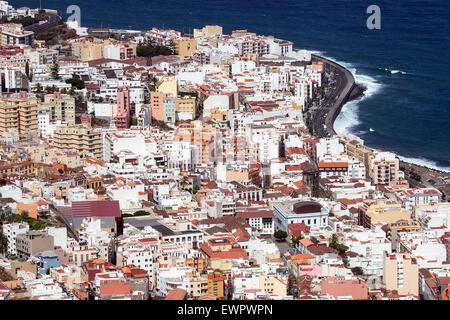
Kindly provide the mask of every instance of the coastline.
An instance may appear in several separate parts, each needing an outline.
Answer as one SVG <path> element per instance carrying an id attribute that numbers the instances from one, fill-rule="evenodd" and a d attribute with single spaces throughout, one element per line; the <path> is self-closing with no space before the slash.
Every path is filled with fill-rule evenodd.
<path id="1" fill-rule="evenodd" d="M 338 69 L 343 73 L 344 77 L 344 86 L 343 90 L 339 94 L 339 98 L 335 101 L 333 106 L 329 110 L 324 123 L 330 135 L 336 135 L 334 128 L 334 123 L 341 110 L 345 103 L 349 101 L 349 97 L 356 85 L 355 79 L 352 73 L 347 69 L 341 65 L 331 60 L 322 57 L 317 55 L 312 54 L 311 58 L 321 61 Z"/>
<path id="2" fill-rule="evenodd" d="M 356 83 L 354 75 L 345 67 L 329 59 L 313 54 L 312 55 L 312 59 L 318 60 L 330 65 L 341 71 L 344 76 L 343 79 L 344 83 L 342 91 L 339 93 L 339 97 L 327 113 L 324 123 L 328 132 L 331 136 L 337 134 L 334 128 L 334 123 L 341 111 L 344 105 L 348 102 L 360 98 L 364 93 L 365 88 L 362 88 Z M 448 177 L 450 180 L 450 172 L 436 169 L 403 160 L 400 160 L 400 167 L 405 168 L 405 176 L 413 187 L 433 187 L 440 190 L 446 195 L 450 195 L 450 183 L 444 183 L 440 177 Z M 409 173 L 412 171 L 419 174 L 422 178 L 420 182 L 410 178 Z M 433 184 L 427 181 L 432 178 L 437 183 Z"/>

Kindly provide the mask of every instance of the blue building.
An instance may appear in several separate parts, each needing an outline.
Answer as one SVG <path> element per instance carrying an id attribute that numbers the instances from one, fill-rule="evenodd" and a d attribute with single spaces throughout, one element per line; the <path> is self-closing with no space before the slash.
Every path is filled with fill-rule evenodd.
<path id="1" fill-rule="evenodd" d="M 60 263 L 58 257 L 58 255 L 52 250 L 48 250 L 43 252 L 38 253 L 32 257 L 32 261 L 38 264 L 38 272 L 41 274 L 46 274 L 48 269 L 51 268 L 60 267 Z"/>

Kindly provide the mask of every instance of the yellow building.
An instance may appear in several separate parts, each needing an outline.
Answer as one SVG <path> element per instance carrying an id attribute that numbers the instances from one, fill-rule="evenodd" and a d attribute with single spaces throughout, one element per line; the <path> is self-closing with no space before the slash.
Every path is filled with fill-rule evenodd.
<path id="1" fill-rule="evenodd" d="M 377 199 L 379 200 L 365 200 L 358 210 L 359 212 L 358 216 L 359 224 L 367 228 L 371 228 L 372 225 L 377 222 L 392 223 L 397 222 L 401 220 L 410 221 L 412 220 L 411 216 L 411 212 L 404 208 L 394 200 Z"/>
<path id="2" fill-rule="evenodd" d="M 82 62 L 100 59 L 104 57 L 104 45 L 103 40 L 94 38 L 83 39 L 76 42 L 72 43 L 72 56 L 79 58 Z"/>
<path id="3" fill-rule="evenodd" d="M 20 92 L 20 93 L 12 95 L 8 97 L 4 97 L 0 99 L 0 132 L 7 132 L 8 130 L 16 128 L 20 134 L 24 134 L 30 131 L 38 132 L 38 113 L 37 100 L 35 95 L 30 95 L 25 92 Z"/>
<path id="4" fill-rule="evenodd" d="M 195 39 L 185 38 L 178 40 L 173 40 L 175 52 L 177 55 L 187 57 L 191 57 L 193 54 L 197 49 L 197 43 Z"/>
<path id="5" fill-rule="evenodd" d="M 84 246 L 78 246 L 74 247 L 68 247 L 65 251 L 68 255 L 72 255 L 74 264 L 76 266 L 81 266 L 86 262 L 90 260 L 98 258 L 98 250 L 96 247 Z"/>
<path id="6" fill-rule="evenodd" d="M 167 77 L 163 77 L 157 89 L 157 92 L 168 94 L 170 94 L 174 97 L 178 97 L 178 83 L 177 78 L 176 78 L 172 76 L 165 76 Z"/>
<path id="7" fill-rule="evenodd" d="M 347 153 L 348 155 L 356 158 L 361 163 L 366 167 L 366 171 L 371 178 L 372 176 L 372 160 L 373 160 L 375 156 L 372 149 L 369 148 L 364 145 L 362 140 L 358 138 L 350 141 L 346 144 Z"/>
<path id="8" fill-rule="evenodd" d="M 58 92 L 51 94 L 46 94 L 44 97 L 44 102 L 39 105 L 38 111 L 50 111 L 50 121 L 55 122 L 58 120 L 65 122 L 71 125 L 75 125 L 75 99 L 68 94 L 62 94 Z"/>
<path id="9" fill-rule="evenodd" d="M 88 128 L 81 125 L 77 125 L 73 126 L 59 126 L 55 129 L 53 143 L 55 148 L 62 150 L 76 150 L 79 154 L 88 155 L 93 155 L 93 157 L 99 160 L 102 160 L 103 154 L 102 142 L 101 133 L 95 131 L 91 128 Z"/>
<path id="10" fill-rule="evenodd" d="M 274 295 L 281 296 L 286 296 L 287 294 L 287 284 L 276 277 L 272 276 L 268 277 L 261 275 L 259 278 L 260 285 L 260 289 L 264 290 L 264 291 Z"/>
<path id="11" fill-rule="evenodd" d="M 219 299 L 223 299 L 224 297 L 225 289 L 224 291 L 225 285 L 225 281 L 226 277 L 220 272 L 216 272 L 208 274 L 207 278 L 208 286 L 208 293 L 213 295 L 219 298 Z"/>
<path id="12" fill-rule="evenodd" d="M 190 296 L 194 298 L 198 298 L 203 295 L 208 293 L 208 281 L 206 277 L 196 276 L 192 276 L 189 281 L 190 285 L 190 293 L 189 291 Z"/>
<path id="13" fill-rule="evenodd" d="M 196 98 L 188 97 L 178 97 L 176 103 L 176 112 L 179 113 L 192 113 L 194 118 L 196 114 Z"/>
<path id="14" fill-rule="evenodd" d="M 197 258 L 187 258 L 185 261 L 185 265 L 191 268 L 200 273 L 204 272 L 206 269 L 206 261 L 204 258 L 200 257 L 195 257 Z"/>
<path id="15" fill-rule="evenodd" d="M 228 111 L 224 111 L 217 109 L 212 109 L 211 108 L 210 113 L 211 118 L 220 121 L 227 121 L 228 119 Z"/>
<path id="16" fill-rule="evenodd" d="M 215 25 L 208 25 L 200 29 L 194 29 L 194 38 L 201 37 L 210 37 L 221 36 L 223 33 L 223 29 L 221 26 Z"/>
<path id="17" fill-rule="evenodd" d="M 85 62 L 104 58 L 120 60 L 130 59 L 136 57 L 137 44 L 135 43 L 124 41 L 120 41 L 113 39 L 104 39 L 106 40 L 90 37 L 73 42 L 72 45 L 72 55 Z"/>

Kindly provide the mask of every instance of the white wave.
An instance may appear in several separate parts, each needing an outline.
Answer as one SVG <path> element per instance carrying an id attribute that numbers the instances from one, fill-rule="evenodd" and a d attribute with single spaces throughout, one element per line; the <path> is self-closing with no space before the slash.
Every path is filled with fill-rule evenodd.
<path id="1" fill-rule="evenodd" d="M 374 132 L 375 130 L 371 128 L 369 130 L 370 132 Z"/>
<path id="2" fill-rule="evenodd" d="M 421 166 L 427 167 L 433 169 L 442 171 L 446 172 L 450 172 L 450 167 L 441 167 L 434 161 L 422 158 L 405 157 L 398 155 L 399 159 L 403 161 L 409 163 L 415 164 Z"/>
<path id="3" fill-rule="evenodd" d="M 407 72 L 399 70 L 395 70 L 394 68 L 394 70 L 387 68 L 383 69 L 387 72 L 390 72 L 392 74 L 403 74 L 403 75 L 407 74 Z"/>
<path id="4" fill-rule="evenodd" d="M 361 98 L 346 103 L 343 107 L 334 124 L 334 129 L 338 134 L 343 135 L 347 133 L 351 133 L 356 135 L 360 135 L 365 132 L 352 132 L 352 128 L 353 128 L 360 123 L 358 116 L 358 103 L 374 95 L 380 91 L 382 85 L 373 78 L 366 75 L 358 74 L 356 69 L 353 64 L 337 60 L 331 57 L 326 56 L 323 52 L 317 51 L 310 51 L 314 54 L 331 60 L 345 67 L 354 75 L 356 83 L 358 83 L 366 87 L 364 94 Z M 427 167 L 429 168 L 446 172 L 450 172 L 450 167 L 441 167 L 434 161 L 422 158 L 417 158 L 405 157 L 398 155 L 401 160 L 405 162 Z M 386 68 L 385 71 L 391 72 L 391 74 L 401 73 L 402 74 L 406 74 L 406 72 L 398 70 L 391 70 Z"/>
<path id="5" fill-rule="evenodd" d="M 381 88 L 381 84 L 376 81 L 373 77 L 363 74 L 359 74 L 355 66 L 351 63 L 340 61 L 332 57 L 328 57 L 325 53 L 318 51 L 310 51 L 311 53 L 333 61 L 341 65 L 347 69 L 353 74 L 356 83 L 365 87 L 366 89 L 363 96 L 358 99 L 346 103 L 342 108 L 334 123 L 334 130 L 339 134 L 343 134 L 347 132 L 354 133 L 350 130 L 360 123 L 358 117 L 359 102 L 363 101 L 368 98 L 376 94 Z"/>

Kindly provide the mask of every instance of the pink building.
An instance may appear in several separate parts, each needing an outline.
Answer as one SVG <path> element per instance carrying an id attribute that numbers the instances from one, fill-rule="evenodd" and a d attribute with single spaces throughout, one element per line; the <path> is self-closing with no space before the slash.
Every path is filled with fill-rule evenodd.
<path id="1" fill-rule="evenodd" d="M 334 277 L 329 278 L 325 279 L 322 282 L 321 294 L 323 295 L 328 294 L 336 299 L 350 297 L 354 300 L 368 300 L 368 288 L 365 282 L 359 279 L 347 280 L 340 280 Z"/>
<path id="2" fill-rule="evenodd" d="M 130 90 L 128 86 L 119 87 L 117 93 L 117 115 L 115 119 L 116 121 L 116 127 L 120 129 L 125 129 L 130 127 L 131 118 L 130 103 Z"/>
<path id="3" fill-rule="evenodd" d="M 316 264 L 301 264 L 298 266 L 299 272 L 298 271 L 299 276 L 305 276 L 305 275 L 313 277 L 313 278 L 322 276 L 322 268 L 320 265 Z"/>

